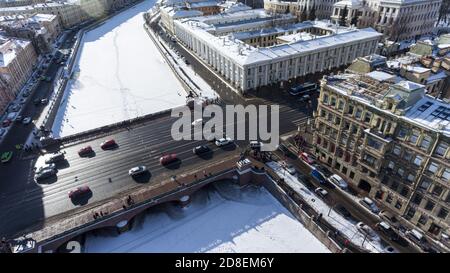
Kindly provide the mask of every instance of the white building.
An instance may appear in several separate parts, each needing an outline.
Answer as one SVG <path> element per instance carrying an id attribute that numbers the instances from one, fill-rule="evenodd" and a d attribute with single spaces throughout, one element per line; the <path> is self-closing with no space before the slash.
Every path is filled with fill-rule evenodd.
<path id="1" fill-rule="evenodd" d="M 271 15 L 260 9 L 178 20 L 174 22 L 176 37 L 208 65 L 213 68 L 241 92 L 315 73 L 329 70 L 349 64 L 357 57 L 373 54 L 382 35 L 372 29 L 338 28 L 329 23 L 323 22 L 306 22 L 302 24 L 293 24 L 296 20 L 291 14 Z M 290 35 L 296 33 L 300 38 L 290 37 L 291 41 L 278 44 L 273 43 L 266 47 L 256 47 L 249 44 L 247 38 L 264 40 L 285 35 Z M 309 40 L 299 36 L 305 36 L 305 32 L 311 33 Z M 264 35 L 254 35 L 258 32 L 269 34 L 270 38 Z"/>
<path id="2" fill-rule="evenodd" d="M 334 3 L 334 9 L 331 18 L 334 22 L 338 23 L 343 15 L 346 19 L 347 26 L 356 22 L 357 27 L 372 27 L 383 34 L 390 39 L 398 41 L 412 39 L 418 36 L 431 33 L 437 20 L 440 7 L 442 0 L 345 0 Z M 348 12 L 344 12 L 346 8 Z"/>
<path id="3" fill-rule="evenodd" d="M 291 1 L 269 0 L 264 0 L 264 8 L 268 11 L 275 13 L 285 13 L 289 12 L 292 14 L 297 16 L 303 20 L 314 20 L 315 18 L 320 19 L 329 19 L 333 11 L 333 5 L 340 0 L 303 0 Z"/>

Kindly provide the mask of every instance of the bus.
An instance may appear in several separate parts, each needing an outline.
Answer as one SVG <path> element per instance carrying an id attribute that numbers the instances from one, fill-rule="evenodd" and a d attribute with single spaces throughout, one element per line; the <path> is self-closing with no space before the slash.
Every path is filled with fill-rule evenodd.
<path id="1" fill-rule="evenodd" d="M 290 94 L 295 96 L 304 94 L 308 93 L 317 89 L 317 84 L 315 83 L 308 82 L 303 84 L 295 86 L 290 89 Z"/>

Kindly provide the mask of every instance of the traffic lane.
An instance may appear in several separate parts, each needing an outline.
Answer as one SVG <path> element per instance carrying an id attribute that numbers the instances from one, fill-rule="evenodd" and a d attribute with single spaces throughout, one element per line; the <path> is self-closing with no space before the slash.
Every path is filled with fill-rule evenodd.
<path id="1" fill-rule="evenodd" d="M 67 196 L 68 191 L 82 185 L 89 185 L 94 193 L 89 203 L 103 200 L 121 192 L 146 184 L 155 183 L 171 176 L 183 173 L 187 170 L 197 169 L 199 172 L 206 163 L 226 157 L 236 153 L 237 149 L 225 150 L 221 148 L 213 148 L 214 156 L 209 159 L 192 154 L 192 149 L 184 150 L 178 153 L 183 164 L 178 168 L 162 167 L 159 163 L 159 158 L 155 158 L 152 162 L 142 161 L 124 161 L 124 164 L 114 165 L 108 173 L 114 178 L 111 183 L 105 177 L 101 177 L 93 179 L 84 179 L 83 176 L 76 180 L 67 179 L 66 181 L 60 180 L 56 181 L 57 187 L 53 189 L 46 189 L 45 185 L 42 185 L 43 194 L 35 193 L 27 193 L 27 196 L 2 209 L 9 212 L 7 220 L 15 226 L 12 231 L 22 229 L 47 217 L 68 211 L 76 207 Z M 151 171 L 150 183 L 138 183 L 128 175 L 128 170 L 133 167 L 140 164 L 145 164 Z M 31 207 L 40 213 L 29 214 L 28 212 Z M 26 213 L 28 221 L 23 221 L 24 211 Z M 191 147 L 197 146 L 197 143 L 193 143 Z M 19 226 L 13 224 L 19 222 Z M 41 212 L 45 210 L 45 215 Z"/>
<path id="2" fill-rule="evenodd" d="M 350 198 L 344 193 L 337 189 L 330 189 L 330 188 L 320 184 L 309 176 L 310 170 L 311 172 L 310 166 L 305 163 L 299 159 L 297 160 L 287 159 L 288 162 L 292 164 L 304 174 L 305 174 L 310 178 L 309 180 L 316 188 L 319 187 L 325 188 L 328 192 L 329 196 L 327 200 L 328 205 L 335 206 L 339 204 L 349 211 L 353 218 L 363 222 L 368 225 L 376 231 L 375 225 L 380 222 L 380 218 L 370 212 L 363 209 L 359 209 L 354 203 L 354 200 Z M 417 252 L 414 248 L 410 247 L 404 247 L 393 241 L 388 238 L 384 233 L 377 231 L 377 234 L 386 242 L 391 245 L 398 250 L 402 252 L 409 253 L 415 253 Z"/>

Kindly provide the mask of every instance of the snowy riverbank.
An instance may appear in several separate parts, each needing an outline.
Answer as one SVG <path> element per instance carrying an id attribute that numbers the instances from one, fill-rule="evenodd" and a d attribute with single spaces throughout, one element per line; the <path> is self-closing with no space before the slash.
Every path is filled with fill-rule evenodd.
<path id="1" fill-rule="evenodd" d="M 115 16 L 84 35 L 74 69 L 73 79 L 69 81 L 65 94 L 52 129 L 55 136 L 65 136 L 128 119 L 178 106 L 184 104 L 186 94 L 180 83 L 173 74 L 155 46 L 149 38 L 143 27 L 144 22 L 143 13 L 151 9 L 155 3 L 155 0 L 147 0 Z"/>
<path id="2" fill-rule="evenodd" d="M 190 205 L 184 208 L 171 204 L 167 204 L 153 209 L 144 216 L 137 219 L 132 230 L 117 236 L 105 233 L 95 235 L 91 234 L 86 237 L 85 252 L 322 252 L 331 252 L 304 227 L 268 192 L 263 188 L 252 186 L 241 189 L 236 186 L 225 183 L 216 183 L 215 187 L 209 187 L 193 195 Z"/>

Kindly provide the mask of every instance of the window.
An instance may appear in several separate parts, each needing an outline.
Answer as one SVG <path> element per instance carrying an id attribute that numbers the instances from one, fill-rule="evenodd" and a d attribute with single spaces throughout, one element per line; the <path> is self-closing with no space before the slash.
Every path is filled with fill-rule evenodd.
<path id="1" fill-rule="evenodd" d="M 399 154 L 400 156 L 401 151 L 401 147 L 399 145 L 395 145 L 393 151 L 394 154 L 398 156 Z"/>
<path id="2" fill-rule="evenodd" d="M 353 105 L 349 105 L 347 113 L 351 115 L 353 114 L 354 109 Z"/>
<path id="3" fill-rule="evenodd" d="M 441 208 L 437 216 L 442 219 L 445 219 L 446 218 L 448 214 L 448 210 L 444 208 Z"/>
<path id="4" fill-rule="evenodd" d="M 362 114 L 362 109 L 358 108 L 356 110 L 355 117 L 356 119 L 360 119 Z"/>
<path id="5" fill-rule="evenodd" d="M 417 205 L 420 205 L 421 201 L 422 201 L 423 197 L 421 194 L 417 193 L 416 193 L 413 198 L 412 200 L 412 204 L 413 203 Z"/>
<path id="6" fill-rule="evenodd" d="M 365 124 L 366 123 L 369 123 L 372 117 L 372 114 L 370 112 L 366 112 L 364 119 Z"/>
<path id="7" fill-rule="evenodd" d="M 447 181 L 448 183 L 450 180 L 450 170 L 449 168 L 445 168 L 445 169 L 442 175 L 442 179 Z"/>
<path id="8" fill-rule="evenodd" d="M 413 143 L 411 144 L 416 144 L 418 139 L 420 135 L 420 133 L 418 131 L 414 130 L 413 131 L 409 139 L 409 142 Z"/>
<path id="9" fill-rule="evenodd" d="M 409 219 L 413 218 L 416 212 L 415 208 L 411 207 L 409 207 L 405 216 L 408 220 Z"/>
<path id="10" fill-rule="evenodd" d="M 403 154 L 403 158 L 407 161 L 410 161 L 412 158 L 412 153 L 408 151 L 405 151 L 404 156 Z"/>
<path id="11" fill-rule="evenodd" d="M 338 108 L 339 110 L 343 110 L 344 108 L 344 101 L 343 100 L 339 100 L 338 103 Z"/>
<path id="12" fill-rule="evenodd" d="M 392 161 L 390 161 L 388 165 L 389 170 L 390 169 L 394 169 L 395 165 L 396 164 Z"/>
<path id="13" fill-rule="evenodd" d="M 437 195 L 435 196 L 440 196 L 442 194 L 443 190 L 443 188 L 439 185 L 435 184 L 433 188 L 432 194 Z"/>
<path id="14" fill-rule="evenodd" d="M 392 194 L 388 194 L 385 201 L 390 204 L 391 202 L 392 204 L 393 198 Z"/>
<path id="15" fill-rule="evenodd" d="M 424 208 L 425 210 L 432 211 L 435 206 L 435 203 L 433 201 L 429 200 L 428 200 Z"/>
<path id="16" fill-rule="evenodd" d="M 401 127 L 399 131 L 397 137 L 398 135 L 398 138 L 404 139 L 407 135 L 408 134 L 408 130 L 406 128 L 402 127 Z"/>
<path id="17" fill-rule="evenodd" d="M 420 166 L 422 164 L 423 158 L 420 156 L 416 156 L 416 158 L 414 160 L 414 164 L 418 166 Z"/>
<path id="18" fill-rule="evenodd" d="M 400 194 L 405 197 L 408 195 L 409 191 L 407 187 L 402 187 Z"/>
<path id="19" fill-rule="evenodd" d="M 429 149 L 432 139 L 430 136 L 425 136 L 422 141 L 420 147 L 426 150 L 428 150 Z"/>
<path id="20" fill-rule="evenodd" d="M 372 148 L 377 150 L 381 150 L 382 146 L 382 143 L 378 141 L 371 138 L 368 138 L 367 143 L 368 146 Z"/>
<path id="21" fill-rule="evenodd" d="M 428 179 L 424 179 L 426 180 L 423 180 L 419 186 L 421 189 L 426 190 L 428 189 L 431 183 Z"/>
<path id="22" fill-rule="evenodd" d="M 438 164 L 434 162 L 433 162 L 429 165 L 428 170 L 429 171 L 432 173 L 436 173 L 438 169 Z"/>
<path id="23" fill-rule="evenodd" d="M 423 225 L 425 225 L 427 223 L 428 219 L 428 217 L 424 214 L 422 214 L 419 219 L 418 222 Z"/>
<path id="24" fill-rule="evenodd" d="M 401 168 L 400 167 L 397 171 L 397 174 L 401 177 L 403 177 L 404 173 L 404 170 Z"/>
<path id="25" fill-rule="evenodd" d="M 447 143 L 441 142 L 436 148 L 435 153 L 436 155 L 441 156 L 445 156 L 445 154 L 449 146 Z"/>
<path id="26" fill-rule="evenodd" d="M 398 200 L 395 205 L 395 209 L 396 208 L 400 210 L 402 207 L 402 202 L 399 200 Z"/>
<path id="27" fill-rule="evenodd" d="M 407 179 L 408 181 L 412 183 L 414 181 L 415 177 L 413 174 L 408 174 Z"/>
<path id="28" fill-rule="evenodd" d="M 336 98 L 335 97 L 331 97 L 330 105 L 334 107 L 336 104 Z"/>

